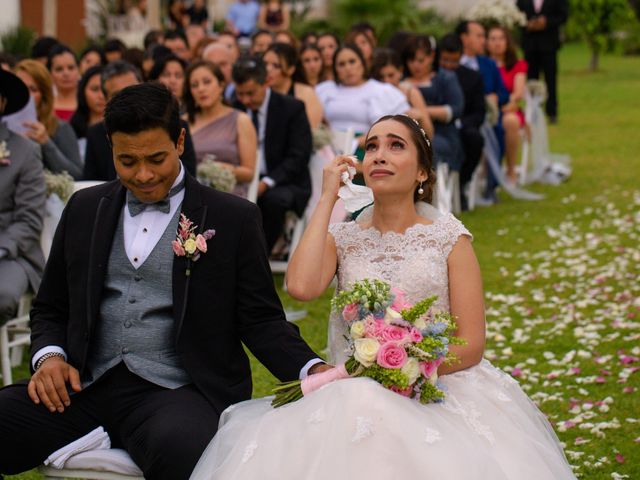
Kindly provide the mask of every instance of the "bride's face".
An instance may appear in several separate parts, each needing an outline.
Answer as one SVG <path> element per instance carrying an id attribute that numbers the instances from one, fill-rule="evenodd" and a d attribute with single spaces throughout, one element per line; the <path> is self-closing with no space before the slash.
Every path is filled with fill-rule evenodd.
<path id="1" fill-rule="evenodd" d="M 378 123 L 371 128 L 365 144 L 365 155 L 362 167 L 366 185 L 371 188 L 375 196 L 390 194 L 397 195 L 405 193 L 412 197 L 419 182 L 426 180 L 426 174 L 418 165 L 418 152 L 411 132 L 405 125 L 393 120 L 387 120 Z"/>

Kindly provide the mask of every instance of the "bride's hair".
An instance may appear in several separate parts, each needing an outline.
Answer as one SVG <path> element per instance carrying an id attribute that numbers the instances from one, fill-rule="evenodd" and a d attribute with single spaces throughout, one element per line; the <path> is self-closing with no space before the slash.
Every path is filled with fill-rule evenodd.
<path id="1" fill-rule="evenodd" d="M 432 144 L 425 131 L 415 119 L 403 114 L 397 114 L 393 115 L 386 115 L 377 120 L 372 126 L 383 121 L 391 120 L 396 121 L 406 126 L 411 133 L 412 140 L 417 149 L 418 155 L 418 164 L 427 174 L 427 180 L 422 184 L 423 194 L 418 193 L 420 186 L 417 186 L 414 192 L 414 201 L 423 201 L 428 203 L 432 202 L 434 186 L 436 182 L 436 174 L 433 168 L 433 159 Z"/>

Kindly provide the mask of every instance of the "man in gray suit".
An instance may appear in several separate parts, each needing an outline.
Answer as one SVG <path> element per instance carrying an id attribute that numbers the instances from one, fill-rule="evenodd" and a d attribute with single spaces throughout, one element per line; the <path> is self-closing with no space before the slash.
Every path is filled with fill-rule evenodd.
<path id="1" fill-rule="evenodd" d="M 21 296 L 31 287 L 34 291 L 38 288 L 44 265 L 44 258 L 40 246 L 40 235 L 42 228 L 45 199 L 45 185 L 39 145 L 11 131 L 0 120 L 0 326 L 14 315 Z M 21 80 L 11 73 L 0 69 L 0 116 L 16 112 L 25 106 L 30 96 L 27 88 Z"/>

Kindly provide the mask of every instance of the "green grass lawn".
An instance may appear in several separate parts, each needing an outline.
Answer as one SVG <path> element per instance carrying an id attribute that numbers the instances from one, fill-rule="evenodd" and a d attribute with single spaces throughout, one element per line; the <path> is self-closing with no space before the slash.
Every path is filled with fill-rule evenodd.
<path id="1" fill-rule="evenodd" d="M 462 220 L 475 236 L 474 245 L 483 270 L 487 309 L 487 358 L 515 377 L 551 420 L 579 477 L 587 479 L 640 479 L 640 370 L 640 267 L 640 162 L 636 159 L 640 149 L 637 114 L 640 109 L 640 58 L 602 57 L 601 72 L 586 73 L 590 53 L 581 45 L 568 45 L 560 52 L 559 125 L 550 127 L 551 148 L 554 152 L 570 154 L 574 173 L 568 182 L 560 186 L 535 186 L 531 189 L 546 194 L 546 199 L 536 202 L 517 201 L 501 195 L 499 205 L 463 214 Z M 286 308 L 307 310 L 309 315 L 298 323 L 304 337 L 318 353 L 325 348 L 330 292 L 311 303 L 299 303 L 280 291 Z M 254 396 L 268 395 L 276 380 L 253 359 Z M 36 473 L 7 478 L 40 478 Z M 279 287 L 283 277 L 274 277 Z M 15 373 L 25 375 L 24 366 Z"/>

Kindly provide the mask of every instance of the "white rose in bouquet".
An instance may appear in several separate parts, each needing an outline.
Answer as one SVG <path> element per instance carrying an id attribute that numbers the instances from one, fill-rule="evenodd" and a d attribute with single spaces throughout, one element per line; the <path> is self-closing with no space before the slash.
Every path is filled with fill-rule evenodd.
<path id="1" fill-rule="evenodd" d="M 361 338 L 354 341 L 355 350 L 354 355 L 355 359 L 365 367 L 369 367 L 375 363 L 377 355 L 380 345 L 378 341 L 372 338 Z"/>

